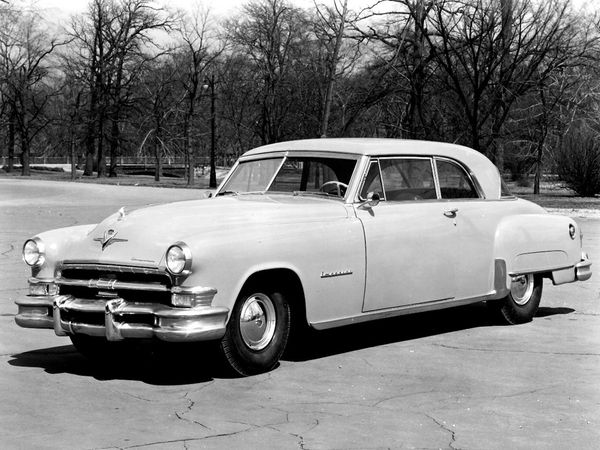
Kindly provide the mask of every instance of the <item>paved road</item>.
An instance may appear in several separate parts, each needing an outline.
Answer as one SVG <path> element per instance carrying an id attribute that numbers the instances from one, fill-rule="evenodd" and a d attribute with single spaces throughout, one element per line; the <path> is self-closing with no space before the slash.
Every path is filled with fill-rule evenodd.
<path id="1" fill-rule="evenodd" d="M 202 349 L 190 349 L 187 360 L 167 363 L 144 355 L 125 365 L 104 369 L 96 368 L 75 352 L 68 339 L 55 336 L 51 330 L 20 329 L 14 324 L 15 298 L 26 293 L 28 270 L 20 260 L 20 247 L 26 238 L 45 229 L 97 221 L 125 204 L 130 206 L 198 197 L 198 191 L 108 186 L 0 179 L 0 428 L 0 448 L 146 448 L 150 449 L 239 448 L 300 448 L 309 449 L 360 448 L 452 448 L 456 449 L 555 448 L 593 449 L 600 441 L 600 278 L 597 273 L 589 282 L 554 287 L 546 281 L 541 309 L 532 323 L 514 327 L 495 325 L 487 320 L 484 308 L 480 305 L 406 317 L 315 334 L 302 358 L 284 360 L 274 372 L 243 379 L 216 378 Z M 600 220 L 579 219 L 585 234 L 585 245 L 595 261 L 600 261 Z"/>

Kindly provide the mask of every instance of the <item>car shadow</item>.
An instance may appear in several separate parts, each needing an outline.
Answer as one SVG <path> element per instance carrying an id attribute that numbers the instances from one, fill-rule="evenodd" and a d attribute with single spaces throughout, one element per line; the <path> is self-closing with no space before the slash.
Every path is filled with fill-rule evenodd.
<path id="1" fill-rule="evenodd" d="M 208 344 L 163 344 L 150 346 L 146 344 L 135 347 L 121 357 L 116 356 L 105 362 L 100 361 L 94 362 L 84 357 L 71 345 L 40 349 L 12 355 L 8 363 L 13 366 L 41 368 L 51 374 L 67 373 L 80 376 L 91 377 L 101 381 L 117 379 L 139 381 L 154 385 L 180 385 L 206 382 L 218 378 L 231 378 L 221 368 L 212 346 Z M 288 361 L 306 361 L 378 346 L 479 327 L 502 326 L 483 303 L 368 322 L 323 331 L 307 330 L 296 336 L 282 359 Z M 540 307 L 535 318 L 543 318 L 560 314 L 570 314 L 576 310 L 564 307 Z"/>
<path id="2" fill-rule="evenodd" d="M 480 327 L 501 326 L 506 325 L 486 307 L 484 303 L 475 304 L 422 313 L 410 314 L 388 319 L 384 319 L 320 331 L 307 329 L 300 339 L 292 342 L 289 351 L 285 354 L 283 359 L 290 361 L 305 361 L 382 345 L 406 341 L 463 330 Z M 562 308 L 540 307 L 536 316 L 540 318 L 558 314 L 569 314 L 575 310 L 568 308 Z"/>
<path id="3" fill-rule="evenodd" d="M 535 316 L 537 318 L 543 318 L 551 316 L 558 315 L 570 314 L 576 311 L 572 308 L 564 307 L 539 307 L 539 308 Z"/>
<path id="4" fill-rule="evenodd" d="M 214 364 L 208 359 L 203 357 L 203 346 L 196 344 L 192 350 L 186 343 L 175 348 L 170 346 L 161 347 L 159 352 L 150 349 L 148 345 L 135 346 L 134 351 L 125 355 L 117 355 L 109 360 L 92 361 L 83 356 L 71 345 L 40 349 L 11 355 L 12 360 L 7 361 L 9 365 L 20 367 L 32 367 L 41 368 L 51 374 L 67 373 L 80 376 L 91 377 L 101 381 L 112 380 L 135 380 L 154 385 L 180 385 L 206 382 L 214 379 Z M 206 353 L 210 353 L 210 349 L 206 349 Z"/>

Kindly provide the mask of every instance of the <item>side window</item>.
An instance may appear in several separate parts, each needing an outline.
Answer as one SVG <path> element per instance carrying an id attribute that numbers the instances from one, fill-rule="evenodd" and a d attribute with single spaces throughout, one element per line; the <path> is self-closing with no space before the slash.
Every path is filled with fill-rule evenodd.
<path id="1" fill-rule="evenodd" d="M 511 192 L 506 184 L 502 178 L 501 179 L 501 197 L 504 198 L 514 198 L 514 196 Z"/>
<path id="2" fill-rule="evenodd" d="M 393 201 L 410 201 L 432 199 L 437 199 L 431 162 L 429 158 L 399 158 L 397 159 L 384 159 L 380 160 L 381 170 L 385 192 L 386 200 Z"/>
<path id="3" fill-rule="evenodd" d="M 444 199 L 478 198 L 479 196 L 470 179 L 464 170 L 458 165 L 446 160 L 436 160 L 441 196 Z"/>
<path id="4" fill-rule="evenodd" d="M 366 199 L 369 192 L 374 192 L 378 194 L 383 200 L 383 189 L 380 175 L 379 166 L 377 161 L 372 161 L 371 163 L 360 194 L 360 199 Z"/>
<path id="5" fill-rule="evenodd" d="M 331 183 L 336 182 L 348 184 L 356 164 L 356 160 L 351 160 L 332 158 L 287 158 L 268 190 L 278 192 L 291 192 L 295 191 L 314 192 L 324 191 L 325 192 L 333 191 L 337 192 L 337 185 Z M 329 187 L 322 188 L 326 183 L 330 183 Z M 345 188 L 339 188 L 345 192 Z"/>

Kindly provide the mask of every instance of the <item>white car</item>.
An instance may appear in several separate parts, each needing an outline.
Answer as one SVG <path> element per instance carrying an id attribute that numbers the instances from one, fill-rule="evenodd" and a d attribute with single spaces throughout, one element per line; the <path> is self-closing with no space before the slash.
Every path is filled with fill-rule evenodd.
<path id="1" fill-rule="evenodd" d="M 250 150 L 237 161 L 212 198 L 161 205 L 129 211 L 123 208 L 100 223 L 43 232 L 24 243 L 24 259 L 31 267 L 30 295 L 17 301 L 19 309 L 15 322 L 23 327 L 53 328 L 57 335 L 69 336 L 79 350 L 92 357 L 111 347 L 111 342 L 147 338 L 180 342 L 213 340 L 227 366 L 237 374 L 248 375 L 274 369 L 284 350 L 291 332 L 306 326 L 323 329 L 370 320 L 485 301 L 509 324 L 530 321 L 537 311 L 542 291 L 542 277 L 550 278 L 556 285 L 590 278 L 592 264 L 582 250 L 579 226 L 570 218 L 547 214 L 541 207 L 509 195 L 495 166 L 480 153 L 462 146 L 434 142 L 376 139 L 319 139 L 278 143 Z"/>

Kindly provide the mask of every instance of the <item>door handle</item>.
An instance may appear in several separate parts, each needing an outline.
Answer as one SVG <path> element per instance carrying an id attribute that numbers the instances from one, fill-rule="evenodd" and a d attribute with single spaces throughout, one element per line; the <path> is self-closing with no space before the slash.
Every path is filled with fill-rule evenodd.
<path id="1" fill-rule="evenodd" d="M 451 208 L 453 209 L 445 210 L 443 214 L 447 217 L 448 217 L 452 218 L 456 216 L 456 213 L 460 210 L 457 208 Z"/>

